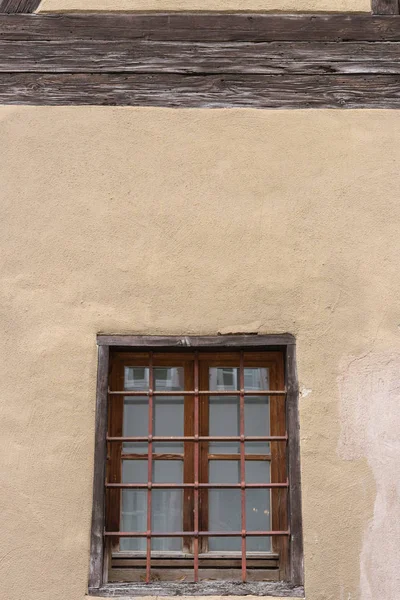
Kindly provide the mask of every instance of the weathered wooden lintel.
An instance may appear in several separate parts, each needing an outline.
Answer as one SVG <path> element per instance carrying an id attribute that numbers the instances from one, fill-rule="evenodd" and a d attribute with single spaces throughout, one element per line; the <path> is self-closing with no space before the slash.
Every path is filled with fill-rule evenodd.
<path id="1" fill-rule="evenodd" d="M 298 41 L 308 42 L 317 41 L 400 41 L 400 19 L 395 15 L 373 15 L 366 13 L 304 13 L 284 14 L 265 13 L 183 12 L 91 13 L 28 14 L 0 15 L 0 39 L 30 41 L 34 40 L 61 41 L 84 40 L 107 40 L 112 41 L 141 39 L 145 40 L 192 41 L 287 41 L 291 42 Z"/>
<path id="2" fill-rule="evenodd" d="M 182 335 L 170 336 L 166 335 L 164 336 L 117 334 L 98 334 L 97 339 L 98 346 L 121 347 L 128 347 L 137 349 L 152 348 L 172 348 L 176 349 L 193 348 L 235 348 L 273 346 L 286 346 L 295 344 L 295 339 L 293 335 L 288 333 L 276 334 L 260 335 L 248 334 L 205 336 L 188 336 Z"/>

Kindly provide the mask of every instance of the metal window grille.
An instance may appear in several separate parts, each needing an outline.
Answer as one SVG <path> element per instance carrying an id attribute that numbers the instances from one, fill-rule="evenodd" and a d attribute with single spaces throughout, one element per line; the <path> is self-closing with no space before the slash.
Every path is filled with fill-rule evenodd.
<path id="1" fill-rule="evenodd" d="M 233 391 L 211 390 L 201 390 L 199 384 L 199 355 L 196 351 L 194 358 L 194 389 L 182 391 L 182 395 L 194 397 L 194 435 L 169 437 L 155 436 L 153 430 L 154 396 L 177 396 L 177 391 L 159 391 L 154 389 L 154 367 L 153 352 L 149 352 L 149 387 L 147 391 L 108 390 L 109 401 L 118 396 L 148 396 L 148 426 L 147 435 L 133 437 L 107 436 L 107 444 L 135 442 L 148 442 L 147 459 L 147 483 L 117 483 L 105 481 L 106 492 L 113 489 L 147 489 L 147 531 L 104 531 L 104 537 L 123 538 L 146 538 L 146 584 L 151 580 L 151 552 L 152 538 L 193 537 L 193 565 L 195 582 L 199 581 L 199 537 L 241 537 L 241 571 L 242 581 L 246 583 L 247 564 L 246 540 L 251 536 L 290 537 L 290 530 L 252 531 L 246 528 L 246 489 L 253 488 L 278 488 L 289 489 L 289 480 L 276 483 L 256 482 L 246 483 L 246 459 L 245 446 L 246 442 L 276 442 L 284 445 L 285 451 L 289 440 L 288 432 L 283 435 L 245 436 L 245 396 L 287 396 L 287 390 L 245 390 L 245 379 L 244 354 L 242 349 L 240 353 L 239 376 L 239 432 L 239 436 L 200 436 L 199 403 L 200 396 L 232 396 Z M 193 531 L 184 531 L 162 532 L 153 530 L 151 518 L 152 510 L 152 489 L 181 489 L 188 488 L 193 490 L 194 526 Z M 199 500 L 199 489 L 239 489 L 241 498 L 241 531 L 223 531 L 199 530 L 200 515 Z M 193 483 L 157 483 L 153 481 L 152 466 L 153 442 L 189 442 L 194 444 L 194 463 L 193 467 L 194 479 Z M 240 442 L 240 483 L 207 483 L 200 481 L 200 455 L 199 446 L 201 442 Z"/>

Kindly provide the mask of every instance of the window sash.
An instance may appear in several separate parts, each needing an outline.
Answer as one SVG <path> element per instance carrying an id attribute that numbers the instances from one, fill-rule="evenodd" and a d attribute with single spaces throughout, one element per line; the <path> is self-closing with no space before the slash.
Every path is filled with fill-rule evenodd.
<path id="1" fill-rule="evenodd" d="M 284 375 L 283 354 L 279 352 L 244 352 L 244 367 L 265 367 L 269 369 L 271 390 L 284 390 Z M 239 368 L 241 355 L 237 352 L 205 352 L 198 354 L 199 366 L 199 390 L 209 390 L 209 369 L 217 366 Z M 110 390 L 124 390 L 124 368 L 128 366 L 148 367 L 149 353 L 115 352 L 112 357 L 112 365 L 110 379 Z M 153 367 L 184 367 L 184 391 L 192 391 L 194 387 L 194 353 L 153 353 Z M 122 481 L 122 460 L 148 460 L 147 452 L 138 457 L 138 453 L 122 454 L 122 443 L 108 444 L 107 481 L 117 483 Z M 284 444 L 272 441 L 270 456 L 246 455 L 246 460 L 269 460 L 271 465 L 271 483 L 285 482 L 287 476 L 285 450 Z M 287 505 L 287 489 L 283 488 L 271 489 L 272 518 L 271 523 L 273 531 L 284 531 L 288 528 Z M 286 431 L 285 400 L 284 396 L 271 396 L 270 401 L 270 436 L 284 436 Z M 108 489 L 106 508 L 106 528 L 110 531 L 119 531 L 121 519 L 121 489 Z M 123 437 L 123 415 L 124 395 L 113 397 L 109 403 L 108 418 L 108 435 L 112 437 Z M 240 454 L 233 453 L 223 454 L 221 459 L 217 452 L 209 453 L 209 442 L 199 442 L 200 465 L 199 478 L 200 483 L 208 483 L 209 462 L 215 460 L 240 460 Z M 183 463 L 183 475 L 184 483 L 194 483 L 194 442 L 184 442 Z M 183 531 L 194 531 L 193 513 L 194 505 L 194 489 L 184 489 Z M 209 531 L 209 489 L 200 489 L 199 494 L 199 531 Z M 183 393 L 184 399 L 184 436 L 194 436 L 194 396 Z M 273 537 L 271 553 L 279 556 L 279 563 L 281 572 L 285 571 L 287 564 L 288 542 L 287 538 Z M 209 436 L 209 395 L 199 395 L 200 431 L 201 436 Z M 152 460 L 182 460 L 182 455 L 155 453 Z M 183 553 L 193 553 L 194 537 L 185 535 Z M 208 538 L 202 535 L 199 539 L 199 552 L 204 556 L 208 551 Z M 111 538 L 109 542 L 114 555 L 119 549 L 119 538 Z"/>

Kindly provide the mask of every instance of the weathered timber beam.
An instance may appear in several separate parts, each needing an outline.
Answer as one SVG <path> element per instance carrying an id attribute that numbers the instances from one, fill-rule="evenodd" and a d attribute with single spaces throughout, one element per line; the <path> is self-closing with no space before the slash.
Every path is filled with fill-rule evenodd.
<path id="1" fill-rule="evenodd" d="M 39 7 L 41 0 L 0 0 L 0 13 L 12 14 L 21 13 L 32 13 Z"/>
<path id="2" fill-rule="evenodd" d="M 400 108 L 400 75 L 302 75 L 209 75 L 111 74 L 67 74 L 63 75 L 33 74 L 1 74 L 0 79 L 0 104 L 62 105 L 108 105 L 221 108 L 232 107 L 277 108 Z"/>
<path id="3" fill-rule="evenodd" d="M 372 13 L 378 15 L 395 15 L 399 14 L 399 7 L 400 3 L 399 0 L 372 0 Z"/>
<path id="4" fill-rule="evenodd" d="M 340 73 L 358 74 L 369 73 L 400 73 L 400 43 L 371 42 L 330 42 L 326 43 L 316 42 L 263 42 L 259 43 L 245 42 L 162 42 L 136 41 L 104 42 L 94 41 L 55 42 L 39 41 L 32 42 L 0 41 L 0 72 L 93 73 L 99 72 L 154 73 L 244 73 L 276 74 L 291 73 L 305 74 Z"/>
<path id="5" fill-rule="evenodd" d="M 69 14 L 1 15 L 0 20 L 0 40 L 45 40 L 49 41 L 76 40 L 130 40 L 134 39 L 182 41 L 263 41 L 400 41 L 400 19 L 395 16 L 374 16 L 366 14 L 291 14 L 207 13 L 133 13 L 127 14 L 107 13 Z"/>
<path id="6" fill-rule="evenodd" d="M 202 581 L 198 583 L 175 582 L 165 581 L 147 584 L 143 583 L 108 583 L 99 588 L 93 589 L 89 588 L 89 595 L 100 597 L 113 598 L 119 598 L 124 597 L 133 598 L 137 596 L 162 596 L 166 597 L 177 596 L 211 596 L 250 595 L 262 597 L 285 597 L 304 598 L 304 587 L 293 585 L 289 583 L 281 581 L 277 582 L 249 582 L 242 584 L 238 582 L 226 581 Z"/>

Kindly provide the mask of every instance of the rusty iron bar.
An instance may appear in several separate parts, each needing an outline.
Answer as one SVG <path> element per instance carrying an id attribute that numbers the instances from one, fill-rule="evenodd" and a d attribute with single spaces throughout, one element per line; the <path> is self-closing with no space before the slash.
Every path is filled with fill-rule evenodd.
<path id="1" fill-rule="evenodd" d="M 199 559 L 199 539 L 198 535 L 199 525 L 199 393 L 199 361 L 198 352 L 195 353 L 194 370 L 194 384 L 195 388 L 194 403 L 194 436 L 195 440 L 194 449 L 194 528 L 194 538 L 193 542 L 194 556 L 194 582 L 198 583 Z"/>
<path id="2" fill-rule="evenodd" d="M 244 390 L 220 391 L 198 390 L 197 395 L 218 396 L 234 396 L 242 393 L 246 396 L 280 396 L 288 394 L 286 390 Z M 152 395 L 155 396 L 189 396 L 187 395 L 195 396 L 197 392 L 194 390 L 162 391 L 152 390 Z M 117 396 L 121 395 L 126 396 L 149 396 L 149 390 L 136 391 L 118 391 L 108 390 L 108 394 L 111 396 Z"/>
<path id="3" fill-rule="evenodd" d="M 289 482 L 281 483 L 225 483 L 221 484 L 215 483 L 200 483 L 200 481 L 196 487 L 196 483 L 155 483 L 149 482 L 147 483 L 106 483 L 105 487 L 109 489 L 119 488 L 124 489 L 183 489 L 187 488 L 196 489 L 204 488 L 209 489 L 258 489 L 281 488 L 289 488 Z"/>
<path id="4" fill-rule="evenodd" d="M 241 497 L 241 550 L 242 572 L 242 580 L 244 584 L 246 581 L 246 573 L 247 569 L 246 560 L 246 491 L 245 484 L 246 480 L 245 473 L 245 443 L 244 439 L 245 435 L 245 407 L 244 384 L 244 353 L 242 350 L 240 354 L 239 381 L 240 393 L 239 407 L 240 421 L 240 475 Z"/>
<path id="5" fill-rule="evenodd" d="M 192 441 L 194 442 L 198 440 L 207 442 L 212 441 L 218 441 L 222 442 L 229 441 L 236 441 L 240 442 L 243 438 L 240 436 L 198 436 L 197 440 L 195 436 L 141 436 L 137 437 L 107 437 L 107 442 L 127 442 L 162 442 L 179 441 L 183 442 Z M 287 442 L 288 438 L 288 434 L 281 436 L 244 436 L 244 442 L 259 442 L 263 441 L 268 442 Z"/>
<path id="6" fill-rule="evenodd" d="M 241 531 L 231 531 L 227 532 L 215 531 L 200 531 L 196 533 L 200 537 L 241 537 L 242 533 Z M 250 537 L 277 536 L 290 536 L 290 530 L 284 531 L 247 531 L 246 535 Z M 168 537 L 172 538 L 177 537 L 194 536 L 196 532 L 192 531 L 182 531 L 180 532 L 152 532 L 150 537 Z M 119 531 L 115 532 L 105 531 L 103 535 L 107 536 L 140 538 L 147 537 L 147 532 L 123 532 Z"/>
<path id="7" fill-rule="evenodd" d="M 242 581 L 246 583 L 247 569 L 247 537 L 289 536 L 291 531 L 246 531 L 246 489 L 285 488 L 289 487 L 288 479 L 285 483 L 246 483 L 246 463 L 245 442 L 288 442 L 288 434 L 277 436 L 245 436 L 245 398 L 251 396 L 287 396 L 287 390 L 246 390 L 244 378 L 244 352 L 240 351 L 239 389 L 230 391 L 199 390 L 199 361 L 198 352 L 195 353 L 194 366 L 194 389 L 178 391 L 154 391 L 154 366 L 153 353 L 149 352 L 149 390 L 121 391 L 108 390 L 110 397 L 119 396 L 148 397 L 149 424 L 148 422 L 148 436 L 124 437 L 107 437 L 107 442 L 127 443 L 148 442 L 147 460 L 148 464 L 148 483 L 106 483 L 105 488 L 140 489 L 147 489 L 147 532 L 104 532 L 104 536 L 146 538 L 146 584 L 151 581 L 151 539 L 157 537 L 178 538 L 193 537 L 194 581 L 198 582 L 199 564 L 199 537 L 241 537 L 241 561 Z M 194 490 L 194 531 L 170 532 L 152 532 L 152 489 L 181 489 L 188 488 Z M 199 531 L 199 489 L 241 489 L 241 531 Z M 170 442 L 171 441 L 194 442 L 194 483 L 153 483 L 152 472 L 153 442 Z M 199 483 L 200 456 L 199 442 L 207 442 L 214 441 L 218 442 L 233 441 L 240 442 L 240 483 L 224 484 Z M 194 396 L 194 436 L 153 436 L 154 396 L 177 396 Z M 199 417 L 199 403 L 201 395 L 208 396 L 239 396 L 239 436 L 200 436 Z"/>
<path id="8" fill-rule="evenodd" d="M 153 428 L 153 387 L 154 383 L 153 364 L 153 353 L 149 352 L 149 378 L 148 427 L 149 442 L 148 445 L 148 482 L 147 505 L 147 535 L 146 558 L 146 584 L 150 583 L 151 577 L 151 535 L 152 503 L 152 462 L 153 444 L 152 440 Z"/>

